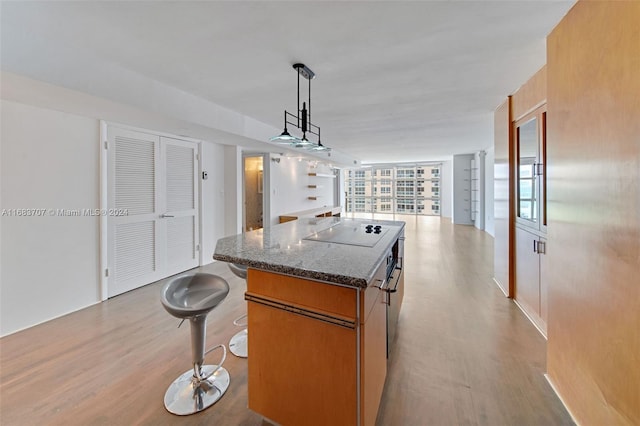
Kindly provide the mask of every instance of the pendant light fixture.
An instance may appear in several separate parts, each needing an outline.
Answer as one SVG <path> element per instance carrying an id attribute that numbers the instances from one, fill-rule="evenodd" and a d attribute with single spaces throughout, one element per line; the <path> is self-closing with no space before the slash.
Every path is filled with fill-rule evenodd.
<path id="1" fill-rule="evenodd" d="M 301 63 L 297 63 L 292 66 L 297 72 L 298 76 L 297 91 L 297 104 L 296 115 L 292 114 L 285 110 L 284 113 L 284 130 L 280 135 L 270 138 L 271 142 L 298 148 L 308 149 L 316 151 L 330 151 L 331 149 L 321 144 L 320 137 L 320 127 L 311 122 L 311 80 L 315 77 L 315 73 L 305 65 Z M 308 110 L 306 101 L 302 103 L 302 108 L 300 108 L 300 75 L 308 80 Z M 287 125 L 293 125 L 302 132 L 302 137 L 300 138 L 291 135 L 288 130 Z M 318 137 L 317 143 L 312 142 L 307 138 L 307 134 L 314 135 Z"/>

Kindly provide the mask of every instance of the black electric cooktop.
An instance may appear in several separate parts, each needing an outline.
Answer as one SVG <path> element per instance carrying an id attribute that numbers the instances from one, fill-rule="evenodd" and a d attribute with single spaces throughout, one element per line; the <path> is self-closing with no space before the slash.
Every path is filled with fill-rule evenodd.
<path id="1" fill-rule="evenodd" d="M 357 224 L 339 223 L 329 228 L 310 235 L 304 238 L 306 240 L 358 246 L 367 247 L 373 247 L 389 229 L 383 225 L 371 224 Z"/>

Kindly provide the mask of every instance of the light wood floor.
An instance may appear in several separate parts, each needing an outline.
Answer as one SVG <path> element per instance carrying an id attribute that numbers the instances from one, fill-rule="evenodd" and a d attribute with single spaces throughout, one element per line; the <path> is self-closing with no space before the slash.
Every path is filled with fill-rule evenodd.
<path id="1" fill-rule="evenodd" d="M 544 378 L 546 342 L 512 302 L 504 296 L 492 281 L 493 241 L 489 235 L 472 227 L 451 225 L 448 220 L 431 217 L 406 217 L 407 229 L 405 245 L 406 273 L 406 292 L 377 425 L 551 425 L 572 424 L 570 418 Z M 160 305 L 159 294 L 163 282 L 158 282 L 75 313 L 0 339 L 0 421 L 1 425 L 175 425 L 260 425 L 269 423 L 247 409 L 246 360 L 230 356 L 225 364 L 232 378 L 228 392 L 216 405 L 197 415 L 176 418 L 163 409 L 163 395 L 170 382 L 190 366 L 189 324 L 177 329 L 178 320 L 168 315 Z M 225 264 L 217 262 L 200 269 L 225 277 L 231 285 L 231 295 L 208 317 L 207 346 L 227 341 L 238 330 L 231 321 L 245 312 L 244 282 L 231 274 Z"/>

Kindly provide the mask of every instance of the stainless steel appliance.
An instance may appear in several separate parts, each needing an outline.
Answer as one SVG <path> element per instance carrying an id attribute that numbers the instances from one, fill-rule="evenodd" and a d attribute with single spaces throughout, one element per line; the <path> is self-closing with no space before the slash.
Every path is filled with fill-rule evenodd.
<path id="1" fill-rule="evenodd" d="M 404 231 L 393 246 L 390 254 L 387 258 L 387 282 L 386 289 L 387 295 L 386 299 L 387 303 L 387 359 L 395 339 L 400 309 L 404 295 L 404 273 L 403 268 L 404 246 Z"/>

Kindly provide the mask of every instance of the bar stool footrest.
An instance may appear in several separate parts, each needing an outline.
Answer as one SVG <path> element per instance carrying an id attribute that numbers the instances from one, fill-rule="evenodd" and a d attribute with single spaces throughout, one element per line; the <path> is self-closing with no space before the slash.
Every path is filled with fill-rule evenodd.
<path id="1" fill-rule="evenodd" d="M 247 319 L 248 314 L 245 313 L 245 314 L 239 317 L 233 321 L 233 325 L 235 326 L 242 327 L 247 327 L 248 324 Z M 244 322 L 241 321 L 244 320 Z"/>
<path id="2" fill-rule="evenodd" d="M 229 349 L 235 356 L 243 358 L 248 358 L 248 330 L 244 329 L 234 335 L 231 339 L 229 343 Z"/>

